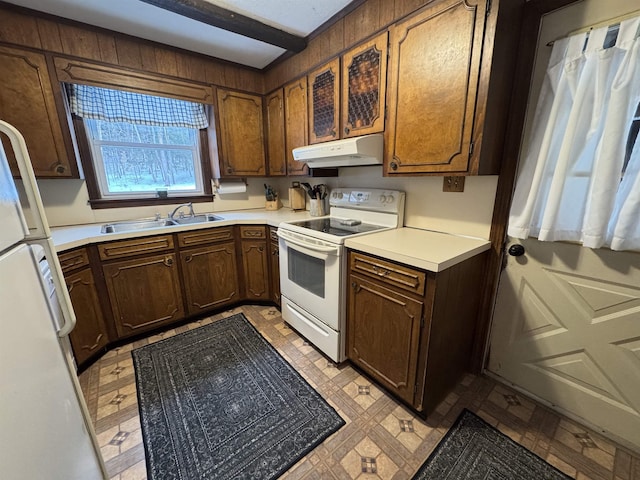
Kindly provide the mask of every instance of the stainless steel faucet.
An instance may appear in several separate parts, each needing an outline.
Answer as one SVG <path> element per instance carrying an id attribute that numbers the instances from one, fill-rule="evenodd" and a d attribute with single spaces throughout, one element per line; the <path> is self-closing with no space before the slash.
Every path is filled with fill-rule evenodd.
<path id="1" fill-rule="evenodd" d="M 192 217 L 196 216 L 195 215 L 195 211 L 194 213 L 192 202 L 188 202 L 177 206 L 168 216 L 169 219 L 173 220 L 176 213 L 183 207 L 188 207 L 189 209 L 189 215 Z M 179 218 L 183 218 L 185 213 L 181 212 Z"/>

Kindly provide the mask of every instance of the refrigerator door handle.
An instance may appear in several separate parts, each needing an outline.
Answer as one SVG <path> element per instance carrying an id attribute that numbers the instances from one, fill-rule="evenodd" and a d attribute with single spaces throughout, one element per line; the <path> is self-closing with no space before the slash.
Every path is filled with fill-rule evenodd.
<path id="1" fill-rule="evenodd" d="M 33 215 L 33 220 L 35 224 L 35 231 L 25 236 L 26 240 L 30 240 L 43 239 L 51 236 L 50 231 L 45 215 L 44 207 L 42 203 L 31 163 L 29 160 L 28 150 L 23 136 L 17 129 L 8 123 L 0 120 L 0 132 L 6 134 L 11 143 L 23 183 L 27 198 L 28 204 Z"/>

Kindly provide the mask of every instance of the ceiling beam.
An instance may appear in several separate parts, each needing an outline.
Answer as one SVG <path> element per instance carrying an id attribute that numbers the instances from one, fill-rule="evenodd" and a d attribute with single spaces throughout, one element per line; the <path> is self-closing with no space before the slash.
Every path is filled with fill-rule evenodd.
<path id="1" fill-rule="evenodd" d="M 146 3 L 183 16 L 235 33 L 298 53 L 306 48 L 308 42 L 305 38 L 291 34 L 248 17 L 232 11 L 212 4 L 204 0 L 140 0 Z"/>

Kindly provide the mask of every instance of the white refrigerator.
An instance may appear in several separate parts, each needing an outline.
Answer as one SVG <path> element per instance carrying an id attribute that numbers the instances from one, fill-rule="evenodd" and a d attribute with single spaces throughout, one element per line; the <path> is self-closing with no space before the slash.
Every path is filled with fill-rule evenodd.
<path id="1" fill-rule="evenodd" d="M 75 326 L 75 318 L 53 245 L 23 137 L 14 127 L 0 120 L 0 131 L 10 138 L 36 227 L 28 229 L 3 147 L 0 142 L 0 477 L 9 480 L 88 480 L 108 478 L 74 368 L 69 357 L 64 354 L 61 342 Z M 54 322 L 54 314 L 35 254 L 36 245 L 42 246 L 51 269 L 64 322 L 60 329 Z"/>

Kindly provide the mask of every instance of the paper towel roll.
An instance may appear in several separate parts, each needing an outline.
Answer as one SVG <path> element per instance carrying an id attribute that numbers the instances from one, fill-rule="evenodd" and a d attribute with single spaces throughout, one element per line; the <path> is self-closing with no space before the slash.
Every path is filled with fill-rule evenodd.
<path id="1" fill-rule="evenodd" d="M 243 182 L 221 182 L 217 187 L 217 193 L 221 195 L 228 194 L 242 193 L 246 192 L 247 185 Z"/>

